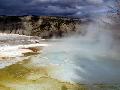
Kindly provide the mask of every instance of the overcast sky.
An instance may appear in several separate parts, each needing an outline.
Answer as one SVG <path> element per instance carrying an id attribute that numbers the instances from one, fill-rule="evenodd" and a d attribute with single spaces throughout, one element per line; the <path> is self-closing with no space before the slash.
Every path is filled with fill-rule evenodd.
<path id="1" fill-rule="evenodd" d="M 110 2 L 115 0 L 0 0 L 0 15 L 54 15 L 71 16 L 82 16 L 93 15 L 97 15 L 107 12 L 109 9 L 107 5 L 112 3 Z"/>

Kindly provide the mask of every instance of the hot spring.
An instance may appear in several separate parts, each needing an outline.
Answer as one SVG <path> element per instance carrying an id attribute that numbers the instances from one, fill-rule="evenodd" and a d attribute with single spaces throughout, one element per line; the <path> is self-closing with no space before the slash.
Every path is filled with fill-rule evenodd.
<path id="1" fill-rule="evenodd" d="M 119 89 L 120 77 L 119 79 L 120 73 L 120 60 L 119 37 L 117 30 L 110 29 L 106 28 L 99 20 L 97 22 L 93 22 L 88 25 L 84 29 L 85 33 L 81 35 L 75 35 L 70 37 L 66 37 L 61 39 L 53 39 L 46 41 L 45 39 L 44 43 L 48 46 L 39 47 L 39 45 L 36 47 L 40 50 L 36 53 L 28 53 L 23 55 L 26 55 L 22 57 L 25 57 L 30 56 L 27 58 L 25 58 L 18 62 L 12 64 L 0 69 L 0 86 L 1 90 L 54 90 L 89 90 L 88 87 L 92 85 L 94 86 L 95 84 L 95 87 L 89 87 L 92 88 L 96 88 L 91 90 L 100 90 L 101 87 L 109 89 L 114 90 L 113 88 Z M 28 48 L 36 52 L 37 51 L 32 49 L 28 47 L 26 47 Z M 17 56 L 20 57 L 22 56 Z M 103 85 L 108 85 L 106 86 Z"/>

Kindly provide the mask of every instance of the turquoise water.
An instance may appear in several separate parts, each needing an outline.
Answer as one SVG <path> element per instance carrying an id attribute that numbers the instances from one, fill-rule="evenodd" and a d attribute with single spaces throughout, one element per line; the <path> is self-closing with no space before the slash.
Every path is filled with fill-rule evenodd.
<path id="1" fill-rule="evenodd" d="M 120 73 L 120 53 L 115 49 L 110 47 L 113 43 L 112 44 L 111 40 L 106 41 L 109 37 L 109 35 L 106 39 L 105 35 L 107 34 L 100 36 L 97 41 L 92 38 L 84 39 L 83 37 L 81 40 L 79 36 L 78 40 L 76 37 L 64 39 L 64 40 L 59 42 L 59 41 L 56 42 L 51 44 L 49 47 L 44 48 L 42 54 L 41 54 L 34 60 L 38 60 L 34 63 L 39 63 L 39 65 L 46 65 L 51 64 L 49 65 L 54 65 L 58 68 L 57 69 L 54 73 L 54 75 L 50 75 L 58 79 L 64 80 L 70 82 L 89 84 L 100 83 L 106 83 L 111 84 L 115 83 L 119 84 L 120 82 L 120 77 L 119 79 Z M 102 36 L 104 36 L 104 41 L 102 37 Z M 101 41 L 98 40 L 100 39 Z"/>

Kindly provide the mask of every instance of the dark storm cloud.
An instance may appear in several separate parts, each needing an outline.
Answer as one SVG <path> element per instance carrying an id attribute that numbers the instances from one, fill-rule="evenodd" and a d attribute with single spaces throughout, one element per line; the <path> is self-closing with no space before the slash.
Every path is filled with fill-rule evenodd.
<path id="1" fill-rule="evenodd" d="M 79 16 L 92 13 L 98 13 L 99 11 L 101 12 L 105 12 L 107 9 L 104 4 L 104 0 L 0 0 L 0 14 L 3 15 L 55 15 L 72 16 Z"/>

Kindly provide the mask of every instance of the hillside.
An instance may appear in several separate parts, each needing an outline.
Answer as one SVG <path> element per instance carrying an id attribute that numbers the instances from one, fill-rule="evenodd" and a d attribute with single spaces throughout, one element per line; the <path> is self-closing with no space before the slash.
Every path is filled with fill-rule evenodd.
<path id="1" fill-rule="evenodd" d="M 64 17 L 58 17 L 42 16 L 0 16 L 0 33 L 5 33 L 10 34 L 8 33 L 16 34 L 32 36 L 39 36 L 43 38 L 60 37 L 73 34 L 74 33 L 80 33 L 80 28 L 79 30 L 81 21 L 80 19 Z"/>

